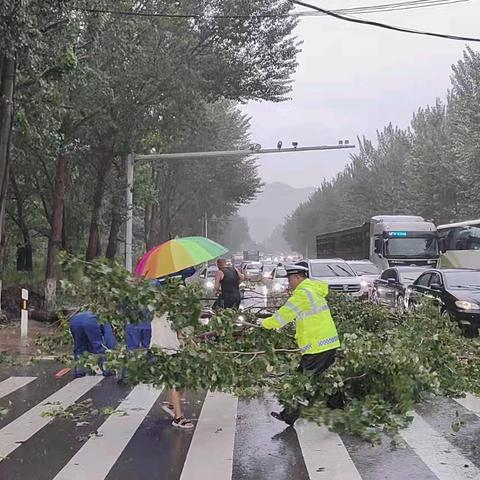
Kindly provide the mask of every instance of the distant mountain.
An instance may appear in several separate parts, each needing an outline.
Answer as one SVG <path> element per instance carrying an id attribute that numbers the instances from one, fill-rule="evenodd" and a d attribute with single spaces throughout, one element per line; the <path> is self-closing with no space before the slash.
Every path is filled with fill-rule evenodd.
<path id="1" fill-rule="evenodd" d="M 284 218 L 295 210 L 298 205 L 307 200 L 310 195 L 316 190 L 312 187 L 302 188 L 296 188 L 284 183 L 277 182 L 266 184 L 262 192 L 249 204 L 241 207 L 239 214 L 247 219 L 249 226 L 250 235 L 253 240 L 260 242 L 266 239 L 279 224 L 283 223 Z"/>

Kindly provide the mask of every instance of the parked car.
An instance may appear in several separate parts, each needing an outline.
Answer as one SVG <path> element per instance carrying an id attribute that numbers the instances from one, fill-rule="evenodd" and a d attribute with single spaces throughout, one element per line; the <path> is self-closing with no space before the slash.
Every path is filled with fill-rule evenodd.
<path id="1" fill-rule="evenodd" d="M 425 270 L 425 268 L 417 267 L 395 267 L 384 270 L 381 274 L 379 278 L 375 280 L 371 297 L 374 302 L 387 307 L 403 310 L 406 308 L 406 291 Z"/>
<path id="2" fill-rule="evenodd" d="M 362 279 L 358 276 L 355 273 L 345 260 L 341 259 L 310 259 L 308 261 L 310 278 L 320 280 L 326 282 L 329 286 L 330 291 L 349 294 L 353 297 L 364 299 L 368 298 L 368 287 L 364 281 L 362 284 Z"/>
<path id="3" fill-rule="evenodd" d="M 353 260 L 351 261 L 347 261 L 348 264 L 361 279 L 364 283 L 361 285 L 368 288 L 369 299 L 373 291 L 374 281 L 378 278 L 380 274 L 380 270 L 374 263 L 369 260 Z"/>
<path id="4" fill-rule="evenodd" d="M 409 288 L 407 292 L 407 305 L 412 308 L 421 303 L 423 298 L 431 298 L 436 300 L 441 313 L 458 322 L 466 336 L 471 337 L 478 335 L 480 323 L 480 270 L 460 269 L 429 269 L 422 274 Z"/>

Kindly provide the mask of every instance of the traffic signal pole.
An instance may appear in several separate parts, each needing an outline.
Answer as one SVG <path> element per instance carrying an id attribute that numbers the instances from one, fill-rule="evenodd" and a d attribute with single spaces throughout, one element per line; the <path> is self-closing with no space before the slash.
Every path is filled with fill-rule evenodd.
<path id="1" fill-rule="evenodd" d="M 131 273 L 133 269 L 133 189 L 134 167 L 134 163 L 146 163 L 161 160 L 172 160 L 195 159 L 225 157 L 254 155 L 284 153 L 295 153 L 311 151 L 347 149 L 355 148 L 355 145 L 339 143 L 338 145 L 332 145 L 310 146 L 302 147 L 294 146 L 291 148 L 281 148 L 262 149 L 260 145 L 255 145 L 248 149 L 238 150 L 199 152 L 166 153 L 141 155 L 130 153 L 127 157 L 126 165 L 127 173 L 126 208 L 127 206 L 126 223 L 125 250 L 125 268 Z"/>

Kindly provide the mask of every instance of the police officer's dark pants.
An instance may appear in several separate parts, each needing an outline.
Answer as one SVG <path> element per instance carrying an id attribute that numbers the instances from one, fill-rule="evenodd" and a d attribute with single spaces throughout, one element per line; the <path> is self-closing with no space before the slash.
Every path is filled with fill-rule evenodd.
<path id="1" fill-rule="evenodd" d="M 306 375 L 310 375 L 317 378 L 316 380 L 334 363 L 336 348 L 328 351 L 315 354 L 307 354 L 303 355 L 299 366 L 299 370 Z M 293 425 L 300 415 L 300 406 L 299 405 L 292 407 L 285 407 L 280 414 L 283 420 L 288 424 Z M 304 400 L 314 400 L 315 394 L 309 397 Z"/>
<path id="2" fill-rule="evenodd" d="M 99 364 L 101 368 L 103 365 L 103 355 L 105 352 L 105 348 L 103 344 L 103 337 L 100 326 L 95 319 L 84 318 L 76 319 L 74 318 L 70 324 L 70 329 L 73 337 L 74 345 L 74 359 L 77 360 L 86 352 L 99 355 Z M 85 375 L 84 369 L 76 366 L 74 371 L 75 376 L 81 376 Z"/>

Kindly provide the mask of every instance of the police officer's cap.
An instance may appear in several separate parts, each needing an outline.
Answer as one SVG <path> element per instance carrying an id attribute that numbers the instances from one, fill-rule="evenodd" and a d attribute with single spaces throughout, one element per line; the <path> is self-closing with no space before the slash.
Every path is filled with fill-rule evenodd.
<path id="1" fill-rule="evenodd" d="M 302 274 L 306 276 L 308 276 L 309 272 L 308 263 L 304 261 L 301 261 L 294 264 L 289 264 L 284 267 L 286 271 L 287 275 L 287 276 L 295 274 Z"/>

